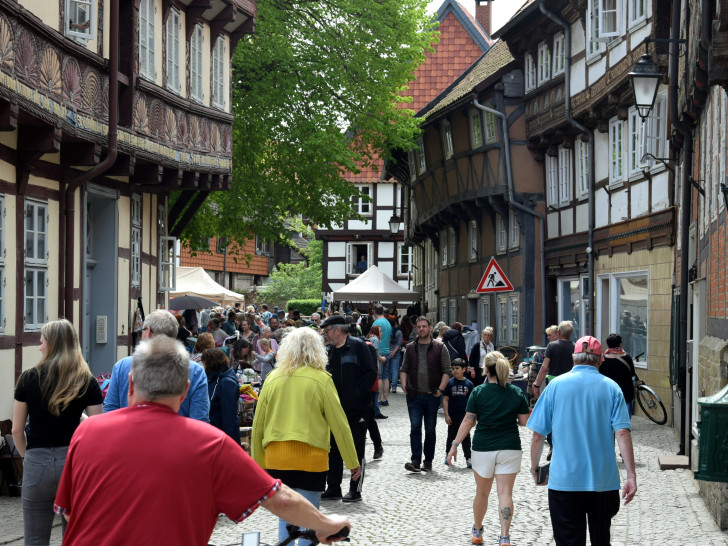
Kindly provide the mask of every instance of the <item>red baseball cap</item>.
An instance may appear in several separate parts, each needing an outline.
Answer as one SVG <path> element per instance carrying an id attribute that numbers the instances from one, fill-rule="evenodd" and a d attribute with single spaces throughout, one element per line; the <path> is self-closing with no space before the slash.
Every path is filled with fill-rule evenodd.
<path id="1" fill-rule="evenodd" d="M 584 336 L 576 341 L 575 344 L 574 354 L 582 353 L 595 354 L 601 356 L 603 355 L 601 342 L 595 338 L 591 336 Z"/>

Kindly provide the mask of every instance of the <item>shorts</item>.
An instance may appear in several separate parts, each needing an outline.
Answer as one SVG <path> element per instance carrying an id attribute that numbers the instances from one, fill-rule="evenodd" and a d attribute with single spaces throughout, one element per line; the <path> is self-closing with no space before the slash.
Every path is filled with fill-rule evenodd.
<path id="1" fill-rule="evenodd" d="M 514 474 L 519 472 L 521 468 L 522 450 L 511 450 L 489 451 L 484 452 L 480 451 L 472 450 L 471 460 L 474 471 L 484 478 L 491 478 L 496 474 Z"/>
<path id="2" fill-rule="evenodd" d="M 390 372 L 391 360 L 387 354 L 385 362 L 379 362 L 379 379 L 390 379 Z M 384 356 L 383 354 L 379 356 Z"/>

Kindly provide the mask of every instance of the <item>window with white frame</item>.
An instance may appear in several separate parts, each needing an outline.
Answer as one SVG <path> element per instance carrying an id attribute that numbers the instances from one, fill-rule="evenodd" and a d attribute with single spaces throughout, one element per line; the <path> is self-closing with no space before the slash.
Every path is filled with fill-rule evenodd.
<path id="1" fill-rule="evenodd" d="M 47 203 L 28 200 L 25 205 L 25 298 L 24 327 L 25 331 L 36 331 L 48 320 L 47 310 L 48 286 L 48 254 L 47 241 L 48 207 Z"/>
<path id="2" fill-rule="evenodd" d="M 508 243 L 508 233 L 506 229 L 505 223 L 500 215 L 496 213 L 495 217 L 496 227 L 496 249 L 498 253 L 503 253 L 506 251 Z"/>
<path id="3" fill-rule="evenodd" d="M 547 155 L 545 161 L 546 176 L 547 196 L 547 204 L 550 206 L 558 206 L 559 202 L 558 197 L 558 157 L 553 157 Z"/>
<path id="4" fill-rule="evenodd" d="M 449 159 L 453 154 L 453 145 L 451 129 L 450 123 L 447 121 L 443 121 L 440 128 L 442 141 L 443 153 L 445 159 Z"/>
<path id="5" fill-rule="evenodd" d="M 537 70 L 538 85 L 541 85 L 549 80 L 551 76 L 551 62 L 550 51 L 547 43 L 541 42 L 538 46 L 537 52 L 538 62 L 538 72 Z"/>
<path id="6" fill-rule="evenodd" d="M 588 194 L 589 188 L 589 149 L 588 142 L 585 142 L 578 138 L 575 142 L 575 160 L 576 180 L 578 187 L 579 196 L 584 196 Z"/>
<path id="7" fill-rule="evenodd" d="M 415 160 L 415 154 L 414 150 L 409 150 L 408 153 L 409 178 L 411 182 L 415 182 L 417 175 L 417 166 Z"/>
<path id="8" fill-rule="evenodd" d="M 190 56 L 189 67 L 190 89 L 190 98 L 198 102 L 202 102 L 204 98 L 203 85 L 203 48 L 204 38 L 202 25 L 196 24 L 193 29 L 190 39 Z"/>
<path id="9" fill-rule="evenodd" d="M 455 263 L 456 259 L 456 245 L 457 247 L 456 234 L 454 228 L 450 227 L 447 229 L 448 241 L 448 263 L 451 265 Z"/>
<path id="10" fill-rule="evenodd" d="M 471 132 L 472 140 L 472 147 L 477 148 L 483 144 L 483 131 L 482 127 L 481 114 L 479 110 L 473 110 L 470 115 Z"/>
<path id="11" fill-rule="evenodd" d="M 440 301 L 440 320 L 447 323 L 449 306 L 448 303 L 449 303 L 447 298 L 441 298 Z"/>
<path id="12" fill-rule="evenodd" d="M 157 219 L 158 233 L 161 235 L 167 235 L 167 213 L 166 204 L 163 202 L 158 204 L 157 209 Z"/>
<path id="13" fill-rule="evenodd" d="M 646 154 L 650 154 L 656 158 L 665 158 L 667 153 L 666 146 L 667 139 L 666 114 L 666 93 L 657 94 L 653 107 L 641 128 L 640 151 L 640 160 Z M 644 164 L 650 166 L 660 164 L 651 157 L 646 157 Z"/>
<path id="14" fill-rule="evenodd" d="M 646 19 L 646 4 L 647 0 L 629 0 L 629 26 L 632 26 Z"/>
<path id="15" fill-rule="evenodd" d="M 491 298 L 488 294 L 484 296 L 481 296 L 480 301 L 478 316 L 478 332 L 481 336 L 482 331 L 485 327 L 490 325 L 491 315 Z"/>
<path id="16" fill-rule="evenodd" d="M 413 254 L 413 247 L 400 242 L 398 245 L 398 266 L 397 271 L 399 277 L 408 277 L 412 266 Z"/>
<path id="17" fill-rule="evenodd" d="M 561 206 L 570 204 L 572 191 L 572 172 L 571 150 L 563 147 L 564 146 L 559 146 L 558 150 L 559 166 L 559 203 Z"/>
<path id="18" fill-rule="evenodd" d="M 371 201 L 372 195 L 372 185 L 357 185 L 356 187 L 359 191 L 358 195 L 353 196 L 352 201 L 354 210 L 359 214 L 363 216 L 371 216 L 372 212 L 372 205 Z"/>
<path id="19" fill-rule="evenodd" d="M 5 228 L 4 221 L 6 213 L 5 204 L 5 196 L 0 194 L 0 333 L 5 332 L 5 306 L 4 308 L 5 296 L 4 292 L 5 284 Z"/>
<path id="20" fill-rule="evenodd" d="M 255 252 L 257 255 L 270 256 L 272 251 L 272 245 L 265 238 L 259 237 L 257 234 L 255 237 Z"/>
<path id="21" fill-rule="evenodd" d="M 589 24 L 588 23 L 587 50 L 587 58 L 597 56 L 605 50 L 606 48 L 605 42 L 601 39 L 598 21 L 599 21 L 600 7 L 599 5 L 601 0 L 589 0 L 587 17 Z"/>
<path id="22" fill-rule="evenodd" d="M 449 303 L 449 311 L 448 324 L 452 324 L 457 321 L 457 316 L 458 306 L 457 308 L 458 298 L 450 298 Z"/>
<path id="23" fill-rule="evenodd" d="M 440 265 L 444 267 L 448 265 L 448 230 L 442 230 L 439 235 L 439 245 L 440 261 Z"/>
<path id="24" fill-rule="evenodd" d="M 373 257 L 372 243 L 346 243 L 346 273 L 349 275 L 358 275 L 365 272 L 372 263 Z"/>
<path id="25" fill-rule="evenodd" d="M 417 148 L 416 152 L 418 165 L 418 174 L 423 174 L 426 169 L 426 158 L 424 140 L 421 138 L 417 140 Z"/>
<path id="26" fill-rule="evenodd" d="M 565 72 L 565 37 L 563 32 L 555 35 L 554 39 L 553 54 L 553 77 Z"/>
<path id="27" fill-rule="evenodd" d="M 139 9 L 139 71 L 140 75 L 152 80 L 156 79 L 155 56 L 156 45 L 155 40 L 155 11 L 156 9 L 154 0 L 140 0 Z"/>
<path id="28" fill-rule="evenodd" d="M 141 280 L 141 251 L 142 211 L 142 199 L 140 194 L 132 194 L 131 203 L 131 285 L 139 288 Z"/>
<path id="29" fill-rule="evenodd" d="M 525 57 L 525 89 L 526 93 L 527 93 L 535 89 L 537 85 L 537 79 L 536 64 L 531 54 L 527 53 Z"/>
<path id="30" fill-rule="evenodd" d="M 65 34 L 70 37 L 78 39 L 82 41 L 93 39 L 95 35 L 94 15 L 96 12 L 96 0 L 66 0 L 66 14 L 65 18 L 66 22 L 65 30 Z"/>
<path id="31" fill-rule="evenodd" d="M 497 138 L 497 133 L 495 117 L 494 113 L 486 112 L 485 115 L 485 129 L 486 143 L 492 143 L 496 142 Z"/>
<path id="32" fill-rule="evenodd" d="M 520 322 L 519 293 L 512 293 L 510 294 L 499 294 L 497 297 L 497 307 L 496 316 L 498 337 L 497 344 L 519 346 Z"/>
<path id="33" fill-rule="evenodd" d="M 212 105 L 223 110 L 226 106 L 225 79 L 226 64 L 226 41 L 223 36 L 219 36 L 215 42 L 212 53 L 212 75 L 211 79 L 212 101 Z"/>
<path id="34" fill-rule="evenodd" d="M 516 346 L 519 344 L 520 316 L 519 297 L 519 293 L 513 293 L 508 295 L 509 301 L 509 322 L 510 326 L 509 335 L 509 343 Z"/>
<path id="35" fill-rule="evenodd" d="M 175 252 L 177 238 L 170 236 L 161 236 L 160 239 L 158 265 L 158 275 L 159 291 L 171 291 L 176 289 L 176 259 Z"/>
<path id="36" fill-rule="evenodd" d="M 471 220 L 468 224 L 468 254 L 469 260 L 476 260 L 478 256 L 478 226 L 476 220 Z"/>
<path id="37" fill-rule="evenodd" d="M 513 209 L 509 209 L 509 249 L 517 249 L 520 244 L 520 232 L 518 220 L 517 215 Z"/>
<path id="38" fill-rule="evenodd" d="M 610 184 L 614 184 L 623 181 L 625 173 L 624 164 L 624 155 L 625 150 L 624 141 L 624 122 L 614 117 L 610 122 L 609 127 L 609 176 Z"/>
<path id="39" fill-rule="evenodd" d="M 642 164 L 641 160 L 642 154 L 642 137 L 643 123 L 635 107 L 630 107 L 628 114 L 628 170 L 630 176 L 641 172 Z"/>
<path id="40" fill-rule="evenodd" d="M 176 8 L 170 9 L 166 24 L 166 59 L 167 87 L 175 92 L 179 92 L 181 88 L 180 77 L 180 34 L 181 30 L 180 13 Z"/>
<path id="41" fill-rule="evenodd" d="M 622 0 L 591 0 L 592 4 L 598 6 L 598 11 L 596 19 L 598 40 L 607 41 L 619 37 L 622 32 L 622 19 L 624 15 L 624 11 L 622 5 Z"/>

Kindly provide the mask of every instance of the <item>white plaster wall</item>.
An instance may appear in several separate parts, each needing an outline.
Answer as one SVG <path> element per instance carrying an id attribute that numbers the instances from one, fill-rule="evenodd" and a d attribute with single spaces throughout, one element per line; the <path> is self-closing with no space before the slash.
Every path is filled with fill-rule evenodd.
<path id="1" fill-rule="evenodd" d="M 650 35 L 652 26 L 649 21 L 647 24 L 638 28 L 638 29 L 631 33 L 631 42 L 633 45 L 633 49 L 640 46 L 643 43 L 644 39 Z M 648 7 L 651 7 L 651 3 L 648 1 Z"/>
<path id="2" fill-rule="evenodd" d="M 376 264 L 382 271 L 390 277 L 394 277 L 394 262 L 392 261 L 380 261 Z"/>
<path id="3" fill-rule="evenodd" d="M 613 191 L 611 198 L 611 218 L 610 220 L 613 224 L 621 222 L 628 218 L 628 202 L 627 193 L 624 189 L 619 191 Z"/>
<path id="4" fill-rule="evenodd" d="M 649 189 L 647 180 L 632 186 L 630 191 L 631 207 L 630 216 L 633 218 L 644 215 L 649 213 Z"/>
<path id="5" fill-rule="evenodd" d="M 573 211 L 570 208 L 565 211 L 561 213 L 561 235 L 565 236 L 574 233 Z"/>
<path id="6" fill-rule="evenodd" d="M 595 165 L 595 181 L 598 182 L 609 177 L 608 150 L 608 133 L 602 133 L 598 131 L 594 131 Z"/>
<path id="7" fill-rule="evenodd" d="M 370 229 L 370 221 L 353 220 L 349 220 L 348 225 L 348 230 L 366 230 Z"/>
<path id="8" fill-rule="evenodd" d="M 60 30 L 60 16 L 57 1 L 55 5 L 47 0 L 19 0 L 18 4 L 26 9 L 39 18 L 45 24 L 56 30 Z"/>
<path id="9" fill-rule="evenodd" d="M 394 203 L 394 184 L 388 184 L 382 183 L 376 185 L 375 189 L 376 195 L 376 202 L 377 206 L 389 207 L 393 207 Z"/>
<path id="10" fill-rule="evenodd" d="M 399 280 L 397 281 L 399 285 L 406 289 L 409 289 L 407 280 Z"/>
<path id="11" fill-rule="evenodd" d="M 394 242 L 380 242 L 378 248 L 378 258 L 381 259 L 388 259 L 386 258 L 393 259 L 394 257 Z"/>
<path id="12" fill-rule="evenodd" d="M 346 242 L 328 242 L 328 258 L 346 258 Z"/>
<path id="13" fill-rule="evenodd" d="M 609 221 L 609 196 L 602 190 L 595 191 L 595 224 L 596 228 L 608 225 Z"/>
<path id="14" fill-rule="evenodd" d="M 653 212 L 666 209 L 669 205 L 669 192 L 668 171 L 663 171 L 663 172 L 653 177 L 652 182 L 652 203 L 651 203 Z"/>
<path id="15" fill-rule="evenodd" d="M 329 261 L 327 265 L 327 275 L 329 279 L 345 279 L 346 276 L 345 261 Z"/>
<path id="16" fill-rule="evenodd" d="M 572 64 L 571 75 L 571 95 L 572 97 L 584 90 L 586 87 L 586 63 L 584 59 Z"/>
<path id="17" fill-rule="evenodd" d="M 583 203 L 576 206 L 576 232 L 580 232 L 588 230 L 588 203 Z"/>
<path id="18" fill-rule="evenodd" d="M 559 212 L 547 213 L 547 235 L 550 239 L 559 235 Z"/>
<path id="19" fill-rule="evenodd" d="M 15 381 L 14 368 L 15 353 L 13 349 L 0 350 L 0 362 L 4 363 L 0 368 L 0 420 L 11 419 L 13 406 Z"/>
<path id="20" fill-rule="evenodd" d="M 376 230 L 389 230 L 389 221 L 392 215 L 392 210 L 376 210 Z"/>
<path id="21" fill-rule="evenodd" d="M 612 47 L 609 52 L 609 58 L 610 66 L 614 66 L 617 62 L 626 56 L 627 52 L 627 43 L 626 39 L 622 39 L 619 43 Z"/>
<path id="22" fill-rule="evenodd" d="M 581 18 L 571 25 L 571 52 L 573 56 L 579 53 L 585 49 L 586 45 L 586 39 L 584 27 Z"/>
<path id="23" fill-rule="evenodd" d="M 605 74 L 606 70 L 606 57 L 601 57 L 599 60 L 588 65 L 588 83 L 594 83 Z"/>

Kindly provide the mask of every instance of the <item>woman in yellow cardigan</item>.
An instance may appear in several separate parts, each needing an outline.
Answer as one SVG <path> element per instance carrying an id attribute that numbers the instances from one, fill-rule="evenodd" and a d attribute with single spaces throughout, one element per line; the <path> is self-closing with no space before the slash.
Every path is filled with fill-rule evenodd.
<path id="1" fill-rule="evenodd" d="M 325 369 L 328 359 L 321 336 L 312 328 L 297 328 L 285 336 L 277 353 L 276 368 L 268 374 L 257 404 L 252 433 L 252 455 L 256 462 L 271 475 L 297 491 L 318 508 L 321 495 L 325 488 L 331 433 L 336 440 L 347 468 L 351 470 L 353 479 L 357 480 L 361 471 L 350 429 L 331 376 Z M 286 523 L 283 519 L 279 523 L 279 541 L 287 537 Z M 299 546 L 309 546 L 309 541 L 298 540 Z"/>

